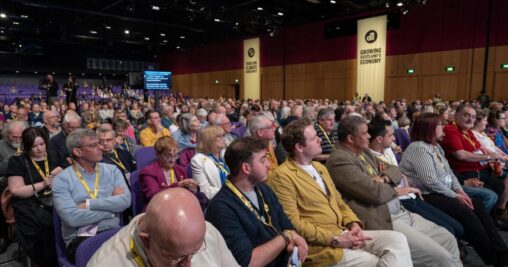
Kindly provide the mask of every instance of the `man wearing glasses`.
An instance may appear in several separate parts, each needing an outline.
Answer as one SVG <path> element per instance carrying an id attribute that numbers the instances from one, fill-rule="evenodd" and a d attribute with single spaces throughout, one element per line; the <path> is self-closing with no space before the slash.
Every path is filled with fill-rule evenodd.
<path id="1" fill-rule="evenodd" d="M 130 223 L 104 244 L 94 255 L 88 263 L 87 267 L 103 266 L 148 267 L 195 266 L 226 267 L 239 266 L 227 247 L 223 238 L 216 228 L 205 220 L 197 199 L 188 190 L 181 188 L 170 188 L 155 195 L 147 207 L 146 212 L 135 217 Z"/>
<path id="2" fill-rule="evenodd" d="M 70 261 L 75 261 L 75 253 L 79 244 L 91 236 L 95 236 L 99 232 L 117 227 L 121 224 L 118 215 L 130 206 L 131 198 L 129 190 L 119 169 L 111 164 L 99 163 L 102 159 L 102 152 L 95 132 L 90 129 L 78 129 L 69 134 L 66 140 L 66 145 L 71 154 L 73 164 L 64 170 L 54 179 L 52 187 L 53 193 L 54 208 L 61 218 L 62 224 L 62 236 L 67 248 L 67 255 Z"/>

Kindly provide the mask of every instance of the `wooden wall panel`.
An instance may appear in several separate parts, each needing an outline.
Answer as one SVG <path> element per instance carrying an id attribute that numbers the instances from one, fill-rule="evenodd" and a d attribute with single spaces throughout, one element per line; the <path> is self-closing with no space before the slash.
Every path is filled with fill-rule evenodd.
<path id="1" fill-rule="evenodd" d="M 482 85 L 484 48 L 454 50 L 417 54 L 400 55 L 387 57 L 386 70 L 385 101 L 404 98 L 410 101 L 417 99 L 428 99 L 438 92 L 444 100 L 469 99 L 476 98 L 480 93 Z M 325 98 L 343 100 L 352 99 L 356 86 L 356 59 L 318 62 L 312 63 L 265 67 L 261 68 L 261 95 L 263 99 L 274 98 Z M 235 79 L 238 79 L 241 87 L 244 73 L 241 69 L 224 71 L 178 75 L 173 76 L 173 88 L 186 94 L 196 97 L 218 97 L 219 95 L 234 96 Z M 501 64 L 508 63 L 508 45 L 489 48 L 489 61 L 487 77 L 487 93 L 493 100 L 508 100 L 508 71 L 500 68 Z M 454 66 L 455 70 L 452 74 L 444 71 L 445 66 Z M 415 73 L 411 75 L 406 73 L 408 68 L 415 68 Z M 214 80 L 219 80 L 219 84 L 215 84 Z"/>

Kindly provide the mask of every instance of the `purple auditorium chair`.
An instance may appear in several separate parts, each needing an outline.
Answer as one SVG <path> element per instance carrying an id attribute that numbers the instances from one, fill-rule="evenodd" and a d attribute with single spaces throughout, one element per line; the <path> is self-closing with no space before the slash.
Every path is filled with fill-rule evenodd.
<path id="1" fill-rule="evenodd" d="M 53 220 L 54 228 L 55 240 L 56 250 L 58 261 L 59 266 L 62 267 L 74 267 L 75 265 L 70 262 L 67 257 L 66 250 L 66 246 L 64 241 L 63 240 L 61 230 L 61 220 L 59 216 L 56 211 L 57 210 L 53 210 Z"/>
<path id="2" fill-rule="evenodd" d="M 113 229 L 107 230 L 97 234 L 96 236 L 87 239 L 81 243 L 77 249 L 76 256 L 76 267 L 86 267 L 87 263 L 92 257 L 95 253 L 102 245 L 104 243 L 117 233 L 121 228 L 119 227 Z"/>
<path id="3" fill-rule="evenodd" d="M 135 156 L 136 162 L 136 170 L 140 170 L 147 165 L 156 159 L 156 155 L 154 147 L 141 147 L 136 150 Z"/>
<path id="4" fill-rule="evenodd" d="M 130 177 L 131 195 L 131 204 L 133 213 L 133 217 L 143 212 L 144 204 L 144 202 L 139 179 L 139 170 L 131 173 Z"/>
<path id="5" fill-rule="evenodd" d="M 245 133 L 245 132 L 247 129 L 247 127 L 243 126 L 238 126 L 238 127 L 233 129 L 232 131 L 231 129 L 231 134 L 232 134 L 236 136 L 239 138 L 243 137 Z"/>
<path id="6" fill-rule="evenodd" d="M 178 160 L 178 164 L 186 169 L 188 165 L 189 167 L 192 158 L 195 154 L 195 148 L 186 148 L 181 151 Z"/>

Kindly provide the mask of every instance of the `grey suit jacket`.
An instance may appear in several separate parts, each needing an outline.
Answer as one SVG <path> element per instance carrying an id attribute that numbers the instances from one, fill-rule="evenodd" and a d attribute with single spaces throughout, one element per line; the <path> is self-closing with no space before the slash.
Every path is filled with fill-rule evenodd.
<path id="1" fill-rule="evenodd" d="M 383 172 L 391 181 L 391 185 L 387 183 L 382 183 L 374 181 L 369 174 L 366 166 L 357 156 L 339 142 L 334 147 L 326 165 L 337 189 L 341 192 L 345 201 L 365 224 L 365 228 L 369 230 L 393 230 L 390 212 L 386 203 L 398 197 L 397 193 L 393 187 L 399 183 L 402 178 L 402 174 L 396 166 L 387 165 L 387 170 Z M 364 151 L 365 159 L 373 166 L 378 166 L 378 159 L 368 151 Z"/>

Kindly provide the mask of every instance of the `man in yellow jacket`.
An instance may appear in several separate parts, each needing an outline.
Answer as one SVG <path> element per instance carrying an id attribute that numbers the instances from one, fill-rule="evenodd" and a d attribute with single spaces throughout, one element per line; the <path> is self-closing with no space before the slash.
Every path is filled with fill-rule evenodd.
<path id="1" fill-rule="evenodd" d="M 154 146 L 155 142 L 161 137 L 167 136 L 172 137 L 168 129 L 163 127 L 161 123 L 161 118 L 159 112 L 152 110 L 148 110 L 145 115 L 147 122 L 147 127 L 140 132 L 140 139 L 141 145 L 145 147 L 150 146 Z"/>
<path id="2" fill-rule="evenodd" d="M 342 199 L 340 194 L 336 189 L 325 166 L 311 159 L 321 154 L 321 142 L 310 120 L 303 119 L 292 122 L 285 128 L 281 137 L 281 141 L 284 147 L 289 154 L 289 159 L 272 172 L 268 182 L 278 198 L 285 212 L 299 234 L 305 238 L 309 246 L 308 256 L 304 264 L 305 266 L 388 266 L 392 267 L 412 266 L 410 253 L 406 238 L 402 234 L 392 231 L 362 231 L 363 225 L 351 209 Z"/>

